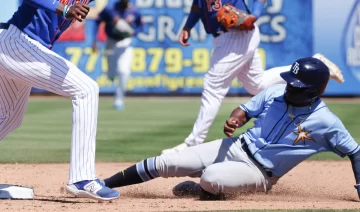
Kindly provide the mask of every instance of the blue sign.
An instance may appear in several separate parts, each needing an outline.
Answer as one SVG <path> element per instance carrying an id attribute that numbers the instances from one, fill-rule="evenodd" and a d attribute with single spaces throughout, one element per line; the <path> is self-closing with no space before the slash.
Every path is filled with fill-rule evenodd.
<path id="1" fill-rule="evenodd" d="M 349 71 L 350 71 L 357 81 L 360 81 L 360 0 L 357 0 L 354 5 L 351 11 L 347 21 L 345 25 L 346 26 L 343 33 L 342 42 L 343 42 L 342 49 L 343 58 Z"/>
<path id="2" fill-rule="evenodd" d="M 343 72 L 345 81 L 342 85 L 331 79 L 325 93 L 326 94 L 343 96 L 341 95 L 360 95 L 360 90 L 359 81 L 357 75 L 359 69 L 359 65 L 355 65 L 356 61 L 356 45 L 360 40 L 360 37 L 356 37 L 357 24 L 359 19 L 359 11 L 358 7 L 359 1 L 357 0 L 338 1 L 334 0 L 330 1 L 326 0 L 318 0 L 313 2 L 313 29 L 314 33 L 313 38 L 314 45 L 313 46 L 314 52 L 320 52 L 337 64 Z"/>
<path id="3" fill-rule="evenodd" d="M 320 52 L 337 64 L 343 71 L 345 82 L 341 85 L 331 79 L 325 94 L 332 95 L 360 95 L 360 89 L 359 83 L 360 75 L 360 0 L 339 1 L 335 0 L 268 0 L 267 5 L 262 15 L 257 22 L 261 33 L 261 42 L 259 48 L 264 70 L 279 66 L 289 65 L 301 57 L 311 56 L 316 53 Z M 143 32 L 137 35 L 134 44 L 134 57 L 131 68 L 132 74 L 128 84 L 129 93 L 155 93 L 200 94 L 202 90 L 203 77 L 209 68 L 212 45 L 212 36 L 206 34 L 200 23 L 191 32 L 190 46 L 184 48 L 177 41 L 178 35 L 186 19 L 191 6 L 192 0 L 133 0 L 133 4 L 139 8 L 144 18 L 145 27 Z M 91 48 L 95 35 L 93 31 L 94 19 L 106 4 L 116 0 L 104 0 L 93 3 L 88 19 L 82 23 L 76 22 L 66 31 L 55 45 L 53 50 L 76 65 L 84 72 L 100 84 L 100 93 L 114 92 L 114 87 L 111 81 L 106 77 L 107 67 L 106 59 L 101 52 L 95 54 Z M 248 93 L 235 78 L 228 93 L 235 94 L 244 94 Z M 106 36 L 101 28 L 98 38 L 100 50 L 105 46 Z M 12 9 L 2 7 L 0 18 L 5 21 L 12 16 L 8 13 Z M 13 4 L 8 8 L 17 9 L 12 0 Z"/>
<path id="4" fill-rule="evenodd" d="M 145 30 L 136 37 L 134 55 L 132 65 L 132 76 L 128 84 L 128 92 L 139 93 L 174 93 L 185 94 L 201 93 L 204 74 L 209 68 L 213 37 L 206 34 L 200 22 L 191 32 L 190 46 L 184 48 L 178 42 L 178 36 L 187 17 L 192 1 L 165 1 L 161 3 L 151 0 L 139 0 L 134 3 L 141 11 L 144 17 L 145 25 Z M 311 0 L 305 0 L 292 2 L 288 1 L 275 1 L 271 1 L 258 22 L 261 33 L 261 44 L 259 50 L 263 63 L 264 68 L 271 68 L 277 66 L 289 65 L 299 57 L 312 55 L 312 7 Z M 75 23 L 61 38 L 54 47 L 54 51 L 68 59 L 93 78 L 99 83 L 101 92 L 113 92 L 114 88 L 106 76 L 107 67 L 102 54 L 96 54 L 91 51 L 91 42 L 94 36 L 92 28 L 95 22 L 88 19 L 82 27 L 80 23 Z M 234 79 L 229 93 L 246 93 L 241 83 Z M 305 7 L 307 10 L 298 10 L 299 7 Z"/>

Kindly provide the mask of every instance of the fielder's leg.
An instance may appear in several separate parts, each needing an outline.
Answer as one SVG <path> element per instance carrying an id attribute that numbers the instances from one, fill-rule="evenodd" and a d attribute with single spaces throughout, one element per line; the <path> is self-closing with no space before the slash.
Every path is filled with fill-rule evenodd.
<path id="1" fill-rule="evenodd" d="M 191 133 L 185 140 L 185 144 L 181 144 L 175 148 L 163 150 L 161 154 L 165 154 L 182 150 L 189 146 L 194 146 L 203 143 L 208 133 L 208 131 L 214 120 L 220 108 L 222 102 L 229 89 L 234 78 L 238 76 L 238 72 L 242 70 L 250 64 L 254 53 L 260 41 L 258 28 L 255 30 L 247 32 L 239 31 L 232 31 L 222 34 L 214 40 L 215 48 L 212 55 L 210 69 L 205 75 L 201 100 L 201 107 Z"/>
<path id="2" fill-rule="evenodd" d="M 116 49 L 116 41 L 115 41 L 110 38 L 108 38 L 106 42 L 104 53 L 106 56 L 108 67 L 107 73 L 107 77 L 112 81 L 114 81 L 115 77 L 116 77 L 117 63 L 118 58 L 116 54 L 115 47 Z"/>
<path id="3" fill-rule="evenodd" d="M 316 53 L 313 57 L 318 59 L 322 61 L 329 69 L 330 73 L 330 78 L 335 80 L 339 83 L 343 83 L 344 82 L 344 78 L 342 72 L 339 67 L 323 55 L 319 53 Z"/>
<path id="4" fill-rule="evenodd" d="M 241 81 L 245 88 L 250 94 L 254 95 L 274 84 L 285 84 L 286 82 L 281 78 L 280 73 L 288 71 L 291 69 L 291 65 L 285 66 L 275 67 L 271 69 L 264 71 L 262 65 L 258 51 L 256 51 L 249 69 L 244 69 L 244 71 L 239 72 L 238 78 L 240 82 Z M 344 79 L 341 70 L 337 66 L 324 56 L 318 53 L 312 57 L 319 59 L 325 63 L 328 67 L 330 71 L 330 77 L 340 83 L 344 83 Z"/>
<path id="5" fill-rule="evenodd" d="M 250 95 L 255 95 L 266 88 L 274 84 L 285 84 L 286 82 L 281 78 L 280 73 L 290 70 L 291 66 L 286 66 L 278 67 L 271 69 L 267 71 L 264 71 L 260 57 L 258 52 L 256 49 L 251 63 L 241 71 L 239 73 L 237 77 L 239 81 L 241 81 L 244 87 Z"/>
<path id="6" fill-rule="evenodd" d="M 96 180 L 95 169 L 95 150 L 97 123 L 99 86 L 94 81 L 70 62 L 43 46 L 38 42 L 31 39 L 14 26 L 10 25 L 10 29 L 1 31 L 0 36 L 0 63 L 3 67 L 2 74 L 11 76 L 14 79 L 22 81 L 29 86 L 43 89 L 72 99 L 73 112 L 72 115 L 72 136 L 70 165 L 69 184 L 74 194 L 91 198 L 105 200 L 117 198 L 119 193 L 106 187 Z"/>
<path id="7" fill-rule="evenodd" d="M 10 75 L 4 75 L 4 70 L 0 66 L 0 90 L 1 88 L 0 97 L 0 141 L 21 125 L 28 102 L 28 98 L 31 91 L 31 87 L 22 81 L 20 80 L 12 79 Z"/>
<path id="8" fill-rule="evenodd" d="M 124 109 L 124 101 L 125 95 L 127 88 L 127 83 L 130 76 L 131 70 L 131 65 L 133 54 L 133 47 L 129 46 L 130 47 L 125 47 L 117 48 L 116 52 L 117 51 L 122 52 L 118 54 L 120 55 L 120 56 L 117 61 L 117 69 L 118 77 L 119 81 L 116 87 L 115 98 L 115 109 L 120 110 Z"/>

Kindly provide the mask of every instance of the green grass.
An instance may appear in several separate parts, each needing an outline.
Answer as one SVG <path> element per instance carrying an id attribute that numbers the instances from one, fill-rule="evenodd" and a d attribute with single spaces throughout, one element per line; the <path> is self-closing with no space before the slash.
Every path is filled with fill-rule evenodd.
<path id="1" fill-rule="evenodd" d="M 111 98 L 101 98 L 99 109 L 99 114 L 97 138 L 97 146 L 96 161 L 137 161 L 152 156 L 158 155 L 162 149 L 181 143 L 191 130 L 200 107 L 200 98 L 170 98 L 128 98 L 126 104 L 126 110 L 121 112 L 113 110 Z M 34 163 L 69 162 L 71 132 L 71 102 L 67 99 L 52 99 L 31 99 L 22 126 L 3 140 L 0 144 L 0 163 Z M 334 103 L 327 103 L 331 110 L 338 115 L 354 138 L 360 142 L 359 122 L 360 118 L 358 104 Z M 224 137 L 222 131 L 223 124 L 230 113 L 240 102 L 238 98 L 233 99 L 229 98 L 225 100 L 209 133 L 207 141 Z M 336 154 L 320 154 L 311 159 L 341 159 Z M 252 122 L 246 125 L 252 126 Z M 239 133 L 245 129 L 239 129 Z"/>

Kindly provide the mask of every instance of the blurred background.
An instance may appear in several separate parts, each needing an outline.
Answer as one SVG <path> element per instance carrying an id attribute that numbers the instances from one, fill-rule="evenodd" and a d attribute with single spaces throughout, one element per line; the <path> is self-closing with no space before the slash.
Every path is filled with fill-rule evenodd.
<path id="1" fill-rule="evenodd" d="M 132 0 L 132 4 L 136 6 L 142 14 L 145 25 L 144 31 L 136 35 L 134 55 L 131 67 L 131 77 L 127 85 L 129 96 L 140 96 L 125 99 L 125 111 L 114 111 L 112 98 L 104 97 L 100 98 L 98 129 L 97 134 L 97 161 L 134 161 L 159 154 L 161 150 L 181 143 L 191 131 L 199 110 L 203 76 L 209 68 L 210 53 L 212 48 L 212 36 L 207 35 L 199 23 L 191 32 L 190 46 L 184 48 L 176 41 L 188 14 L 192 0 Z M 327 105 L 343 122 L 356 141 L 360 141 L 359 120 L 359 99 L 354 97 L 360 96 L 360 0 L 268 0 L 262 15 L 257 22 L 261 32 L 261 42 L 259 50 L 263 63 L 264 69 L 292 64 L 297 58 L 311 56 L 316 53 L 322 53 L 342 69 L 345 81 L 342 85 L 331 79 L 325 94 L 328 97 L 352 97 L 350 98 L 326 98 Z M 44 91 L 34 88 L 22 126 L 3 140 L 10 142 L 0 142 L 1 151 L 0 162 L 69 162 L 69 151 L 71 136 L 71 100 L 43 95 Z M 92 52 L 92 47 L 94 19 L 106 4 L 114 2 L 114 0 L 96 0 L 91 6 L 91 11 L 87 20 L 81 23 L 76 22 L 66 31 L 52 49 L 75 64 L 84 72 L 98 82 L 101 95 L 106 96 L 114 92 L 114 84 L 105 76 L 108 69 L 103 53 L 106 37 L 101 27 L 98 35 L 99 49 L 98 53 Z M 224 122 L 234 108 L 250 98 L 240 83 L 236 79 L 228 93 L 236 98 L 226 98 L 210 131 L 206 141 L 224 137 L 222 131 Z M 0 8 L 0 21 L 6 22 L 18 7 L 19 0 L 3 1 Z M 335 154 L 315 157 L 321 159 L 334 159 Z M 239 130 L 239 134 L 253 123 L 249 123 Z"/>
<path id="2" fill-rule="evenodd" d="M 331 81 L 324 95 L 339 96 L 351 96 L 360 94 L 360 11 L 359 0 L 348 0 L 344 1 L 330 0 L 268 0 L 268 4 L 261 17 L 257 22 L 260 28 L 261 34 L 260 52 L 265 70 L 277 66 L 288 65 L 298 58 L 312 55 L 319 52 L 323 54 L 337 64 L 343 71 L 345 83 L 341 85 Z M 145 25 L 144 31 L 138 34 L 134 43 L 135 47 L 131 78 L 128 83 L 128 94 L 167 94 L 186 95 L 191 94 L 200 95 L 202 86 L 202 78 L 209 67 L 210 52 L 212 48 L 212 36 L 207 36 L 199 23 L 192 32 L 191 45 L 183 49 L 177 41 L 177 37 L 187 17 L 192 0 L 132 0 L 132 4 L 136 6 L 142 14 Z M 93 4 L 88 18 L 84 23 L 75 22 L 54 46 L 53 50 L 64 57 L 70 60 L 99 83 L 101 94 L 112 93 L 114 89 L 112 82 L 106 78 L 107 66 L 101 51 L 95 54 L 91 51 L 94 19 L 106 4 L 114 2 L 116 0 L 97 0 Z M 5 1 L 0 9 L 0 21 L 7 21 L 17 7 L 19 0 Z M 247 95 L 241 84 L 235 79 L 228 94 Z M 98 39 L 100 48 L 104 47 L 106 36 L 100 29 Z M 34 89 L 34 93 L 43 91 Z"/>

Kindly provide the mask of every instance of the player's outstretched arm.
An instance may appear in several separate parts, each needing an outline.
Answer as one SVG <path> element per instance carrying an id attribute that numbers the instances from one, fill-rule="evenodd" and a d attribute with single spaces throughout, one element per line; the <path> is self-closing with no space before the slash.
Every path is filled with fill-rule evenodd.
<path id="1" fill-rule="evenodd" d="M 253 15 L 257 18 L 259 18 L 259 17 L 261 14 L 263 10 L 264 6 L 266 2 L 266 0 L 254 0 L 253 6 L 252 9 L 252 13 L 251 11 L 252 15 Z"/>
<path id="2" fill-rule="evenodd" d="M 84 19 L 85 19 L 90 9 L 90 8 L 87 4 L 83 3 L 78 3 L 74 5 L 65 5 L 59 2 L 59 0 L 50 1 L 38 0 L 23 0 L 23 3 L 29 4 L 37 8 L 44 9 L 44 10 L 53 12 L 70 19 L 75 19 L 80 22 Z M 90 2 L 92 1 L 94 0 L 90 0 Z"/>
<path id="3" fill-rule="evenodd" d="M 229 119 L 227 119 L 224 125 L 224 134 L 229 137 L 232 137 L 236 129 L 243 126 L 244 125 L 251 119 L 246 113 L 246 112 L 239 107 L 237 108 L 235 108 L 232 112 Z"/>
<path id="4" fill-rule="evenodd" d="M 332 148 L 334 153 L 335 153 L 342 157 L 348 156 L 351 161 L 352 167 L 356 182 L 355 188 L 358 192 L 358 196 L 360 199 L 360 146 L 353 138 L 342 123 L 339 118 L 335 117 L 335 122 L 330 121 L 329 124 L 331 124 L 328 129 L 327 132 L 323 133 L 323 137 L 325 138 L 327 142 Z M 329 116 L 327 120 L 332 120 L 330 119 L 334 118 Z"/>
<path id="5" fill-rule="evenodd" d="M 200 17 L 200 10 L 198 6 L 198 1 L 196 0 L 194 0 L 191 8 L 190 13 L 186 22 L 184 26 L 182 31 L 179 36 L 179 43 L 183 46 L 189 46 L 188 40 L 190 37 L 190 32 L 191 30 L 196 24 L 199 21 Z"/>
<path id="6" fill-rule="evenodd" d="M 357 190 L 359 198 L 360 200 L 360 151 L 357 151 L 357 152 L 349 156 L 350 159 L 352 164 L 352 167 L 356 181 L 355 189 Z"/>
<path id="7" fill-rule="evenodd" d="M 142 14 L 141 15 L 140 11 L 137 10 L 135 14 L 136 17 L 134 21 L 135 25 L 134 34 L 135 37 L 136 35 L 144 30 L 144 24 Z"/>
<path id="8" fill-rule="evenodd" d="M 260 16 L 263 10 L 264 6 L 266 2 L 266 0 L 254 0 L 253 6 L 252 8 L 251 15 L 250 15 L 246 18 L 242 24 L 240 24 L 239 29 L 244 30 L 250 30 L 254 28 L 254 25 L 257 20 Z"/>
<path id="9" fill-rule="evenodd" d="M 111 7 L 107 5 L 103 10 L 99 12 L 97 18 L 95 19 L 95 23 L 93 26 L 93 35 L 95 36 L 92 36 L 93 40 L 92 41 L 92 48 L 93 52 L 97 52 L 98 51 L 97 40 L 99 29 L 100 24 L 104 21 L 109 20 L 107 19 L 113 20 L 113 24 L 115 25 L 117 20 L 115 22 L 114 18 L 115 19 L 112 13 L 112 9 Z"/>
<path id="10" fill-rule="evenodd" d="M 62 11 L 62 15 L 67 18 L 70 19 L 74 19 L 80 22 L 82 22 L 83 18 L 84 20 L 88 14 L 90 10 L 90 7 L 86 4 L 82 3 L 78 3 L 76 4 L 71 6 L 65 5 Z M 59 11 L 56 12 L 59 13 Z M 61 8 L 61 5 L 60 6 Z"/>

